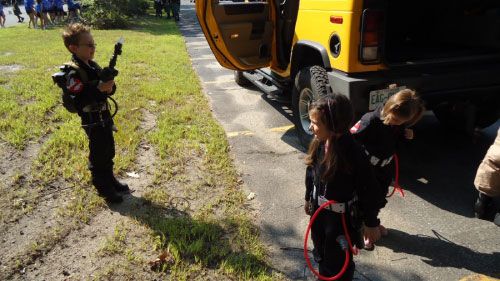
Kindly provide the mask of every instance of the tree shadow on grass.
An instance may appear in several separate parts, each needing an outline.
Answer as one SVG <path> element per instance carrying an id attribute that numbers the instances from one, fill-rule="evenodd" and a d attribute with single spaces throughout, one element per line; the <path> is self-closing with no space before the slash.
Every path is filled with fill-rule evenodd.
<path id="1" fill-rule="evenodd" d="M 500 252 L 497 251 L 490 254 L 477 252 L 466 247 L 456 244 L 442 236 L 438 232 L 433 230 L 436 237 L 418 234 L 416 235 L 409 234 L 395 229 L 389 229 L 390 239 L 381 239 L 376 245 L 389 248 L 396 252 L 405 253 L 422 257 L 424 262 L 434 267 L 444 267 L 463 268 L 476 273 L 480 273 L 492 277 L 500 277 L 500 271 L 498 266 L 500 263 Z"/>
<path id="2" fill-rule="evenodd" d="M 129 28 L 132 30 L 147 33 L 157 36 L 170 34 L 171 35 L 177 35 L 181 36 L 179 31 L 174 21 L 170 20 L 166 20 L 166 18 L 156 18 L 150 15 L 147 15 L 136 18 Z"/>
<path id="3" fill-rule="evenodd" d="M 221 269 L 237 276 L 243 276 L 247 279 L 258 277 L 260 273 L 264 272 L 269 269 L 264 260 L 245 250 L 237 237 L 237 233 L 223 228 L 220 224 L 230 224 L 226 222 L 216 223 L 193 218 L 188 212 L 189 208 L 189 201 L 184 198 L 172 198 L 164 207 L 146 199 L 131 194 L 124 197 L 124 202 L 120 204 L 109 204 L 109 208 L 125 216 L 131 217 L 148 226 L 153 232 L 153 237 L 160 237 L 159 245 L 159 252 L 168 252 L 167 257 L 161 262 L 151 267 L 155 270 L 166 271 L 172 266 L 180 262 L 186 265 L 193 264 L 200 264 L 210 269 Z"/>

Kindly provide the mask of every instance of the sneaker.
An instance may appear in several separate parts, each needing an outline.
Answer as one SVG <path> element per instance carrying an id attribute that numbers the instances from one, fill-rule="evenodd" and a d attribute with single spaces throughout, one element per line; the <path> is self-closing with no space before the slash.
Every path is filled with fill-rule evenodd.
<path id="1" fill-rule="evenodd" d="M 388 231 L 383 225 L 379 225 L 379 229 L 381 236 L 386 236 L 388 235 Z"/>
<path id="2" fill-rule="evenodd" d="M 362 247 L 366 250 L 370 251 L 374 249 L 374 244 L 373 244 L 366 238 L 364 238 L 364 247 Z"/>
<path id="3" fill-rule="evenodd" d="M 474 205 L 474 214 L 476 218 L 480 219 L 484 219 L 487 217 L 487 213 L 488 209 L 492 209 L 490 207 L 492 199 L 492 198 L 484 194 L 480 193 Z"/>

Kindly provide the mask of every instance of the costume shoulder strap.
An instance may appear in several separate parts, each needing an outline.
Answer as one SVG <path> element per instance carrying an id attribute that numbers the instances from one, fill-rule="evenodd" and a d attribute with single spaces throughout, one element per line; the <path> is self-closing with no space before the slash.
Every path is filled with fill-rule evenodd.
<path id="1" fill-rule="evenodd" d="M 86 72 L 79 66 L 73 62 L 69 62 L 64 64 L 64 65 L 69 66 L 74 69 L 80 74 L 80 78 L 81 78 L 83 83 L 87 83 L 88 81 L 88 77 Z"/>

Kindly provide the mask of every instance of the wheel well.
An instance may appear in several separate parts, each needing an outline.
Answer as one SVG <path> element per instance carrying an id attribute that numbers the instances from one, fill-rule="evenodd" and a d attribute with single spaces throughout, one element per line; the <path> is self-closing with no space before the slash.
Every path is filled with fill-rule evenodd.
<path id="1" fill-rule="evenodd" d="M 293 79 L 297 73 L 301 68 L 314 65 L 318 65 L 324 67 L 328 72 L 331 68 L 329 58 L 326 49 L 321 45 L 315 42 L 299 42 L 294 46 L 291 63 L 290 77 Z"/>

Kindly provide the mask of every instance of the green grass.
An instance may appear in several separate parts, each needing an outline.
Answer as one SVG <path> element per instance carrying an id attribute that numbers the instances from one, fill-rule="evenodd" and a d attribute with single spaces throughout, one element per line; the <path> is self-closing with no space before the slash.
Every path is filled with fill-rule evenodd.
<path id="1" fill-rule="evenodd" d="M 150 249 L 140 249 L 128 240 L 131 232 L 123 225 L 117 226 L 114 236 L 108 238 L 100 250 L 107 255 L 124 256 L 128 262 L 111 264 L 94 276 L 96 280 L 120 276 L 132 281 L 138 268 L 151 274 L 165 274 L 173 280 L 203 279 L 206 274 L 216 278 L 264 280 L 279 279 L 267 266 L 265 249 L 258 240 L 258 230 L 241 207 L 245 200 L 238 183 L 238 176 L 227 153 L 229 149 L 224 132 L 213 119 L 195 73 L 193 72 L 183 39 L 173 21 L 139 18 L 130 30 L 92 31 L 95 41 L 98 45 L 95 60 L 105 66 L 112 53 L 114 43 L 120 35 L 126 39 L 116 67 L 121 72 L 115 79 L 118 89 L 114 97 L 118 101 L 120 109 L 115 119 L 120 131 L 115 136 L 116 146 L 115 169 L 118 173 L 134 169 L 137 150 L 141 140 L 150 143 L 158 158 L 151 169 L 154 174 L 154 188 L 147 189 L 142 198 L 151 204 L 147 210 L 130 222 L 144 227 L 151 238 L 142 244 Z M 41 143 L 40 151 L 33 163 L 29 179 L 37 188 L 27 191 L 20 185 L 14 186 L 9 198 L 15 213 L 19 199 L 29 199 L 31 211 L 50 186 L 61 182 L 73 187 L 68 190 L 65 204 L 58 208 L 60 220 L 53 229 L 32 244 L 32 251 L 50 250 L 61 238 L 88 221 L 106 205 L 90 186 L 90 174 L 87 167 L 87 139 L 79 124 L 78 116 L 65 111 L 61 104 L 60 91 L 52 82 L 50 75 L 58 70 L 58 66 L 70 60 L 70 55 L 63 45 L 61 37 L 62 28 L 44 31 L 28 29 L 24 25 L 1 30 L 0 66 L 17 65 L 22 68 L 18 72 L 0 72 L 0 141 L 6 143 L 13 149 L 21 151 L 33 143 Z M 171 259 L 151 271 L 138 253 L 152 249 L 159 255 L 167 251 Z M 183 191 L 183 196 L 197 202 L 200 208 L 191 210 L 176 210 L 171 201 L 180 194 L 173 194 L 168 186 L 174 186 Z M 144 109 L 156 115 L 157 130 L 146 131 L 140 126 Z M 186 174 L 186 167 L 195 167 L 201 174 L 195 181 Z M 166 216 L 164 212 L 173 210 L 172 215 Z"/>

